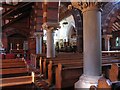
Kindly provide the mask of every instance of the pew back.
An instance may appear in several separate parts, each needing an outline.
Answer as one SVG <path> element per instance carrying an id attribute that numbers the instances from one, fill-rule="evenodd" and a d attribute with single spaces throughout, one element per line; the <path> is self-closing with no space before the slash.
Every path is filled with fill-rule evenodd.
<path id="1" fill-rule="evenodd" d="M 29 68 L 26 63 L 25 60 L 18 60 L 14 59 L 16 60 L 12 59 L 14 60 L 2 60 L 2 67 L 0 67 L 0 68 L 2 72 L 0 72 L 0 74 L 2 77 L 1 79 L 0 77 L 0 82 L 3 82 L 1 83 L 0 83 L 0 87 L 17 86 L 15 85 L 17 85 L 32 84 L 30 83 L 34 82 L 34 75 L 33 71 L 31 75 L 30 75 L 29 71 L 28 67 Z"/>

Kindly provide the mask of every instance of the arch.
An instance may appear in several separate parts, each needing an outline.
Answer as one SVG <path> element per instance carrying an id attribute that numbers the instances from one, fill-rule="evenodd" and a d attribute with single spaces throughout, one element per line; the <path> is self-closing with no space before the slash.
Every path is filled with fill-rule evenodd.
<path id="1" fill-rule="evenodd" d="M 117 21 L 117 16 L 119 15 L 120 9 L 118 9 L 118 11 L 117 9 L 113 15 L 112 14 L 110 18 L 111 18 L 108 22 L 108 28 L 107 33 L 112 33 L 113 29 L 112 31 L 112 27 L 113 23 Z"/>
<path id="2" fill-rule="evenodd" d="M 110 34 L 112 31 L 112 25 L 117 19 L 117 15 L 119 15 L 120 9 L 120 2 L 115 2 L 117 3 L 111 2 L 107 4 L 106 4 L 104 8 L 104 10 L 102 14 L 102 19 L 103 23 L 102 24 L 103 30 L 103 34 Z"/>
<path id="3" fill-rule="evenodd" d="M 76 45 L 77 43 L 77 52 L 82 52 L 83 50 L 83 17 L 82 13 L 79 9 L 75 8 L 73 8 L 72 11 L 71 11 L 75 21 L 75 26 L 77 38 L 76 43 L 77 41 Z"/>
<path id="4" fill-rule="evenodd" d="M 28 37 L 28 34 L 22 30 L 17 30 L 19 29 L 10 28 L 12 29 L 7 29 L 5 32 L 7 36 L 8 37 L 15 34 L 19 34 L 23 36 Z"/>
<path id="5" fill-rule="evenodd" d="M 67 35 L 70 40 L 73 30 L 75 30 L 76 31 L 74 26 L 71 24 L 68 26 L 67 33 Z"/>

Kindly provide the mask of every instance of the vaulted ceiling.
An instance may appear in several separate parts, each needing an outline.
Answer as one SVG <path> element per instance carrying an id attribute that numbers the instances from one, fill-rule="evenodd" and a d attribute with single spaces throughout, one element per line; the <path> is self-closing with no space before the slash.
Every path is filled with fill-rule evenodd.
<path id="1" fill-rule="evenodd" d="M 2 5 L 3 8 L 2 13 L 2 31 L 8 35 L 8 36 L 15 33 L 20 33 L 21 31 L 21 34 L 29 35 L 29 32 L 27 31 L 29 28 L 28 22 L 25 21 L 29 21 L 26 19 L 30 19 L 25 17 L 29 17 L 32 9 L 32 5 L 35 3 L 29 2 L 14 3 L 8 3 L 10 4 L 3 2 Z M 21 23 L 23 24 L 21 27 Z"/>
<path id="2" fill-rule="evenodd" d="M 109 34 L 113 32 L 116 32 L 120 30 L 120 2 L 110 2 L 106 4 L 103 9 L 102 16 L 102 23 L 103 33 L 105 34 Z"/>
<path id="3" fill-rule="evenodd" d="M 7 3 L 3 2 L 2 5 L 3 8 L 2 13 L 2 30 L 11 35 L 12 34 L 11 30 L 15 31 L 15 33 L 18 33 L 19 31 L 23 34 L 28 35 L 30 34 L 30 25 L 28 24 L 29 22 L 29 17 L 31 17 L 31 13 L 33 9 L 34 2 L 23 2 L 15 3 L 17 2 L 12 3 L 11 1 L 11 3 Z M 102 27 L 103 33 L 110 33 L 114 31 L 119 31 L 120 29 L 120 2 L 116 3 L 109 2 L 111 3 L 105 3 L 104 6 L 102 14 Z M 70 10 L 68 10 L 68 5 L 72 4 L 69 2 L 61 2 L 61 4 L 59 10 L 59 21 L 60 21 L 65 18 L 72 14 Z M 23 25 L 22 27 L 20 23 L 24 24 Z"/>

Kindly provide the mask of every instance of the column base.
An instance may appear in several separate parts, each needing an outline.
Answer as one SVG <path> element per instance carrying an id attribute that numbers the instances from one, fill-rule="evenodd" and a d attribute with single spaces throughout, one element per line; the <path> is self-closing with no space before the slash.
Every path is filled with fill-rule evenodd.
<path id="1" fill-rule="evenodd" d="M 78 80 L 75 84 L 75 90 L 83 90 L 81 89 L 85 90 L 83 89 L 88 90 L 89 90 L 90 86 L 93 85 L 97 86 L 98 80 L 101 76 L 88 76 L 83 74 L 80 78 L 79 81 Z"/>
<path id="2" fill-rule="evenodd" d="M 47 54 L 47 58 L 55 58 L 55 55 L 51 55 Z"/>

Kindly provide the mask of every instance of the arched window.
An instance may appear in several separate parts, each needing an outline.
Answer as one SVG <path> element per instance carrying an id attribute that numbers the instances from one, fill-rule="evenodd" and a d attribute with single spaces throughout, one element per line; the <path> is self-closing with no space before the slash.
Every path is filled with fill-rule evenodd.
<path id="1" fill-rule="evenodd" d="M 120 37 L 116 37 L 116 46 L 120 46 Z"/>

